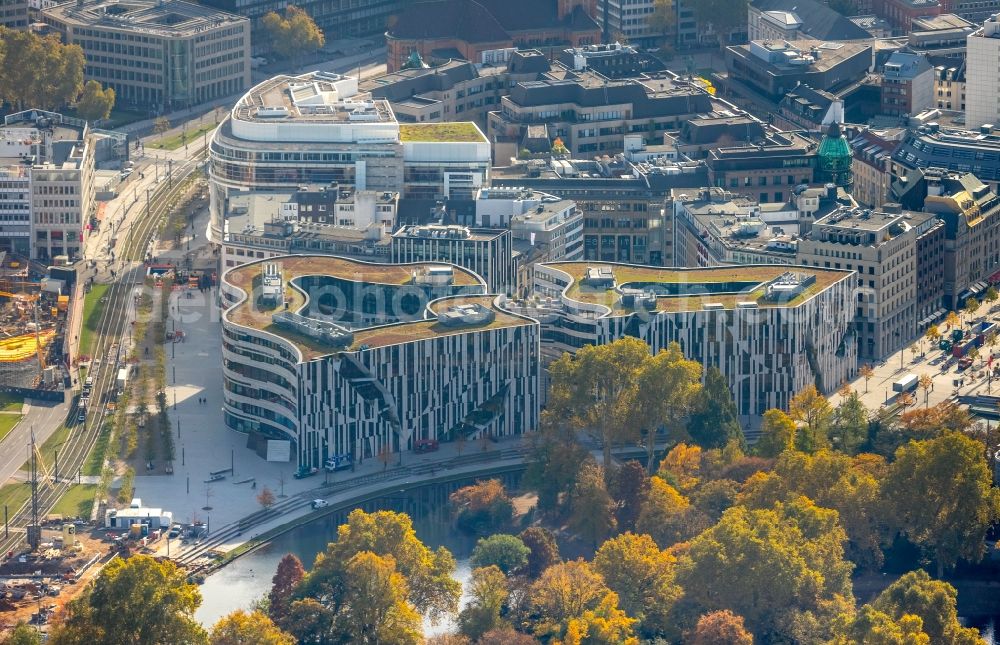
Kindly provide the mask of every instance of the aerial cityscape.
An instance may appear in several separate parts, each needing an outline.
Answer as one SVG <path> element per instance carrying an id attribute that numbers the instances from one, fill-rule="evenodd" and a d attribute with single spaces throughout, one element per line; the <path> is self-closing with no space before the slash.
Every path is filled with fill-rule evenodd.
<path id="1" fill-rule="evenodd" d="M 0 645 L 753 645 L 994 645 L 1000 615 L 1000 0 L 4 0 L 0 16 Z"/>

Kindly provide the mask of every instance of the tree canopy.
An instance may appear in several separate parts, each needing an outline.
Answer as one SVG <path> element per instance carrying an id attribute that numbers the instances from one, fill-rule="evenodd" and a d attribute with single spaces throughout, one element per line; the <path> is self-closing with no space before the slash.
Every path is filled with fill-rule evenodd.
<path id="1" fill-rule="evenodd" d="M 3 46 L 0 50 L 0 99 L 11 103 L 19 109 L 36 108 L 55 110 L 75 102 L 83 89 L 83 74 L 85 63 L 82 49 L 77 45 L 64 45 L 57 35 L 40 36 L 31 31 L 10 29 L 0 26 L 0 42 Z"/>
<path id="2" fill-rule="evenodd" d="M 293 637 L 276 626 L 267 615 L 259 612 L 253 612 L 249 613 L 239 610 L 219 620 L 212 628 L 209 639 L 210 645 L 296 645 Z"/>
<path id="3" fill-rule="evenodd" d="M 721 448 L 734 439 L 742 444 L 744 437 L 738 420 L 736 406 L 727 382 L 719 369 L 713 366 L 706 369 L 704 385 L 696 396 L 688 425 L 688 431 L 694 443 L 704 448 Z"/>
<path id="4" fill-rule="evenodd" d="M 322 48 L 325 43 L 325 35 L 312 18 L 303 10 L 289 3 L 283 16 L 273 11 L 264 16 L 262 23 L 274 51 L 283 58 L 295 59 L 314 52 Z"/>
<path id="5" fill-rule="evenodd" d="M 84 86 L 82 94 L 76 104 L 77 113 L 80 118 L 90 121 L 105 119 L 109 117 L 115 102 L 115 90 L 109 87 L 105 89 L 96 80 L 89 80 Z"/>
<path id="6" fill-rule="evenodd" d="M 476 567 L 484 567 L 495 566 L 506 575 L 527 565 L 529 556 L 531 551 L 519 537 L 506 534 L 495 534 L 478 540 L 471 556 L 471 562 Z"/>

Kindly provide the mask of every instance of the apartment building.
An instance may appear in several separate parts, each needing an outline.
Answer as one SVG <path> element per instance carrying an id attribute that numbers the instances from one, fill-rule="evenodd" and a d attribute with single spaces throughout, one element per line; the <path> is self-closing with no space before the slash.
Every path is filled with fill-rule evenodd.
<path id="1" fill-rule="evenodd" d="M 357 462 L 413 450 L 420 440 L 451 441 L 516 435 L 536 429 L 539 415 L 538 322 L 502 309 L 481 278 L 459 267 L 437 264 L 373 264 L 327 256 L 287 256 L 251 263 L 228 270 L 222 275 L 224 412 L 226 426 L 246 434 L 262 456 L 274 460 L 293 460 L 302 468 L 321 468 L 330 460 Z"/>
<path id="2" fill-rule="evenodd" d="M 0 8 L 0 25 L 12 29 L 25 29 L 28 27 L 29 9 L 29 0 L 7 0 Z"/>
<path id="3" fill-rule="evenodd" d="M 110 0 L 73 0 L 42 10 L 42 20 L 61 34 L 66 43 L 80 45 L 86 58 L 85 76 L 115 90 L 117 106 L 163 111 L 180 109 L 240 93 L 251 85 L 250 50 L 250 22 L 245 18 L 182 0 L 131 0 L 127 3 Z"/>
<path id="4" fill-rule="evenodd" d="M 403 226 L 391 236 L 390 261 L 397 263 L 439 262 L 460 266 L 473 272 L 484 280 L 490 293 L 511 294 L 515 291 L 516 273 L 512 248 L 512 237 L 509 229 L 473 229 L 457 225 L 430 224 Z"/>
<path id="5" fill-rule="evenodd" d="M 83 243 L 95 212 L 93 179 L 95 158 L 94 139 L 85 121 L 69 118 L 57 113 L 32 110 L 6 116 L 0 132 L 0 249 L 41 260 L 48 260 L 61 255 L 75 260 L 82 256 Z"/>
<path id="6" fill-rule="evenodd" d="M 488 183 L 491 147 L 478 127 L 472 122 L 399 124 L 386 100 L 372 100 L 358 93 L 358 82 L 353 78 L 322 72 L 293 76 L 279 76 L 265 81 L 244 95 L 213 135 L 209 163 L 213 242 L 221 240 L 227 199 L 245 191 L 294 191 L 299 185 L 336 185 L 363 191 L 399 193 L 402 198 L 437 200 L 457 198 L 472 199 L 479 188 Z"/>
<path id="7" fill-rule="evenodd" d="M 858 203 L 869 208 L 877 208 L 892 199 L 890 191 L 893 178 L 891 170 L 891 155 L 907 131 L 902 128 L 879 130 L 865 129 L 849 140 L 852 151 L 851 168 L 854 183 L 852 193 Z"/>
<path id="8" fill-rule="evenodd" d="M 856 345 L 851 335 L 853 283 L 850 271 L 798 266 L 766 265 L 679 269 L 667 269 L 606 263 L 564 262 L 537 265 L 534 270 L 534 294 L 541 304 L 522 303 L 521 311 L 540 316 L 543 365 L 565 352 L 574 352 L 586 345 L 608 343 L 627 335 L 638 337 L 650 344 L 653 354 L 677 341 L 688 358 L 719 369 L 727 380 L 743 423 L 750 425 L 769 408 L 786 408 L 792 396 L 810 383 L 829 393 L 852 378 L 857 366 Z"/>
<path id="9" fill-rule="evenodd" d="M 901 51 L 892 53 L 882 68 L 881 81 L 882 98 L 881 103 L 881 113 L 888 116 L 905 116 L 914 115 L 933 107 L 935 102 L 934 94 L 935 76 L 934 69 L 925 56 Z"/>

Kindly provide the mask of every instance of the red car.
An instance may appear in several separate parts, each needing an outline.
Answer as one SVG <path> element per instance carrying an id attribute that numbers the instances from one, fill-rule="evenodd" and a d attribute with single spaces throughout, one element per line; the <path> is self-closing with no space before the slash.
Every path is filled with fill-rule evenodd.
<path id="1" fill-rule="evenodd" d="M 414 447 L 414 452 L 419 453 L 425 453 L 437 451 L 439 448 L 439 442 L 436 440 L 423 439 L 415 442 Z"/>

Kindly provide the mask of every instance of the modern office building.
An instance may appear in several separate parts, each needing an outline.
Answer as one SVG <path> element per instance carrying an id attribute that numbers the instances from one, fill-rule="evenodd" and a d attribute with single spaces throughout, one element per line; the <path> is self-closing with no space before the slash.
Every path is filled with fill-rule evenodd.
<path id="1" fill-rule="evenodd" d="M 779 265 L 725 267 L 704 269 L 662 269 L 630 265 L 577 262 L 541 264 L 534 268 L 534 294 L 538 300 L 520 302 L 525 312 L 542 320 L 541 329 L 543 363 L 587 345 L 608 343 L 627 335 L 646 340 L 654 353 L 677 341 L 688 358 L 720 369 L 732 390 L 741 419 L 747 424 L 770 408 L 787 408 L 790 398 L 810 383 L 829 393 L 851 378 L 857 368 L 852 322 L 853 281 L 851 271 Z"/>
<path id="2" fill-rule="evenodd" d="M 822 40 L 753 40 L 745 45 L 728 46 L 725 50 L 726 66 L 730 79 L 746 85 L 777 101 L 800 83 L 820 88 L 833 93 L 863 78 L 873 63 L 872 45 L 865 42 L 833 42 Z"/>
<path id="3" fill-rule="evenodd" d="M 917 238 L 940 223 L 931 214 L 902 212 L 898 207 L 879 211 L 857 208 L 840 208 L 814 223 L 810 232 L 798 242 L 797 261 L 800 265 L 856 271 L 855 302 L 848 305 L 854 319 L 859 358 L 866 361 L 877 361 L 894 352 L 907 347 L 918 334 L 917 323 L 919 319 L 917 302 L 918 272 Z"/>
<path id="4" fill-rule="evenodd" d="M 657 5 L 661 6 L 660 10 L 676 15 L 676 2 L 659 3 L 652 0 L 597 0 L 597 20 L 601 24 L 604 34 L 604 42 L 612 42 L 623 38 L 626 42 L 651 47 L 656 46 L 664 39 L 671 40 L 671 36 L 676 37 L 676 28 L 670 29 L 668 33 L 656 29 L 654 20 L 651 24 L 650 19 L 657 10 Z"/>
<path id="5" fill-rule="evenodd" d="M 1000 58 L 1000 20 L 996 16 L 992 16 L 984 22 L 982 27 L 968 36 L 967 43 L 966 74 L 966 126 L 973 130 L 985 125 L 1000 125 L 1000 67 L 997 63 Z"/>
<path id="6" fill-rule="evenodd" d="M 560 45 L 578 47 L 601 42 L 601 29 L 595 21 L 596 0 L 430 0 L 405 4 L 402 9 L 389 23 L 386 33 L 388 71 L 393 72 L 403 68 L 411 56 L 464 59 L 476 63 L 485 63 L 484 58 L 498 50 Z"/>
<path id="7" fill-rule="evenodd" d="M 29 22 L 29 0 L 6 0 L 0 7 L 0 25 L 12 29 L 27 29 Z"/>
<path id="8" fill-rule="evenodd" d="M 763 141 L 715 148 L 709 151 L 706 160 L 711 185 L 719 187 L 751 197 L 760 202 L 782 202 L 788 199 L 796 186 L 814 183 L 818 157 L 818 145 L 814 140 L 793 132 L 770 133 Z"/>
<path id="9" fill-rule="evenodd" d="M 944 13 L 936 16 L 926 16 L 913 19 L 906 43 L 907 49 L 913 53 L 926 55 L 936 66 L 944 63 L 955 64 L 965 60 L 966 55 L 967 37 L 976 30 L 976 25 L 955 14 Z"/>
<path id="10" fill-rule="evenodd" d="M 183 0 L 96 0 L 92 1 L 72 0 L 41 11 L 43 21 L 61 34 L 67 43 L 80 45 L 86 58 L 85 78 L 115 89 L 117 106 L 163 111 L 176 110 L 236 94 L 248 88 L 251 83 L 250 53 L 251 49 L 250 22 L 245 18 Z"/>
<path id="11" fill-rule="evenodd" d="M 976 130 L 969 130 L 941 127 L 935 124 L 931 124 L 910 129 L 892 154 L 892 176 L 901 178 L 906 176 L 908 170 L 927 169 L 941 169 L 958 173 L 972 173 L 996 192 L 1000 179 L 1000 133 L 991 128 L 983 127 Z"/>
<path id="12" fill-rule="evenodd" d="M 88 125 L 85 121 L 69 118 L 57 113 L 32 110 L 6 116 L 0 132 L 0 249 L 36 259 L 47 260 L 64 255 L 73 260 L 82 257 L 83 244 L 95 213 L 94 189 L 95 143 Z"/>
<path id="13" fill-rule="evenodd" d="M 512 248 L 512 237 L 509 229 L 473 229 L 457 225 L 428 224 L 403 226 L 392 235 L 390 253 L 392 263 L 440 262 L 460 266 L 473 272 L 484 279 L 490 293 L 503 294 L 512 294 L 515 288 L 516 274 Z"/>
<path id="14" fill-rule="evenodd" d="M 293 460 L 304 468 L 322 468 L 326 461 L 350 455 L 357 464 L 392 452 L 399 460 L 421 440 L 442 441 L 516 435 L 536 429 L 539 411 L 538 322 L 502 309 L 481 278 L 457 266 L 436 264 L 384 265 L 326 256 L 288 256 L 259 261 L 228 270 L 222 276 L 224 408 L 226 425 L 247 434 L 261 455 L 273 460 Z"/>
<path id="15" fill-rule="evenodd" d="M 456 198 L 472 199 L 479 188 L 488 183 L 491 147 L 477 126 L 471 122 L 398 124 L 387 101 L 359 97 L 357 79 L 322 72 L 293 76 L 279 76 L 263 82 L 243 96 L 212 136 L 210 159 L 212 239 L 217 242 L 221 239 L 228 198 L 246 191 L 293 191 L 302 185 L 328 185 L 332 183 L 362 191 L 398 192 L 402 198 L 437 200 Z"/>
<path id="16" fill-rule="evenodd" d="M 506 140 L 522 141 L 534 125 L 544 129 L 544 137 L 549 141 L 559 138 L 571 154 L 588 157 L 596 153 L 613 153 L 624 151 L 624 135 L 638 133 L 650 138 L 660 137 L 665 131 L 678 131 L 687 120 L 700 116 L 710 116 L 715 110 L 717 105 L 707 92 L 694 84 L 669 76 L 641 81 L 636 79 L 612 80 L 592 71 L 576 71 L 563 68 L 547 74 L 539 80 L 518 83 L 501 100 L 499 109 L 489 113 L 487 133 L 491 141 Z"/>

